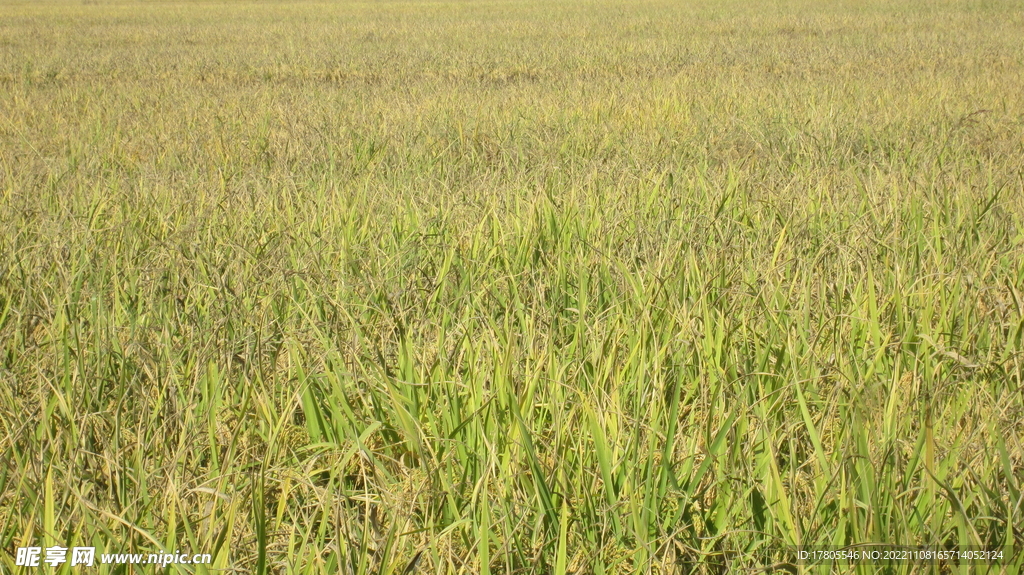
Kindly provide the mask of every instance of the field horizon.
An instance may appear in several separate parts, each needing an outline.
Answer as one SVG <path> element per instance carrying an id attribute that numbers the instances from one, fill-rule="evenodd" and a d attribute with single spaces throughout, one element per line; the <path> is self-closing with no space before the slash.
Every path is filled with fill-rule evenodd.
<path id="1" fill-rule="evenodd" d="M 1024 5 L 1006 0 L 776 0 L 755 5 L 735 0 L 240 2 L 0 0 L 0 572 L 366 574 L 865 573 L 1018 573 L 1024 565 Z M 799 561 L 800 548 L 839 549 L 860 544 L 1002 551 L 986 561 Z M 25 547 L 95 547 L 97 566 L 25 567 Z M 132 565 L 99 554 L 209 553 L 210 564 Z"/>

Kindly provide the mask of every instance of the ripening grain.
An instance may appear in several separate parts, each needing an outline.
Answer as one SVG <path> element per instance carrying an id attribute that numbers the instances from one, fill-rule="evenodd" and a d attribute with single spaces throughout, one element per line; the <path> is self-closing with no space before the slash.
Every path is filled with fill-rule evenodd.
<path id="1" fill-rule="evenodd" d="M 1010 0 L 546 1 L 206 2 L 0 1 L 0 571 L 15 573 L 15 547 L 94 545 L 100 553 L 212 553 L 213 568 L 178 566 L 180 573 L 370 574 L 451 573 L 718 573 L 797 568 L 795 546 L 863 543 L 1017 546 L 992 572 L 1016 573 L 1024 564 L 1024 41 L 1024 7 Z M 928 569 L 894 563 L 890 574 Z"/>

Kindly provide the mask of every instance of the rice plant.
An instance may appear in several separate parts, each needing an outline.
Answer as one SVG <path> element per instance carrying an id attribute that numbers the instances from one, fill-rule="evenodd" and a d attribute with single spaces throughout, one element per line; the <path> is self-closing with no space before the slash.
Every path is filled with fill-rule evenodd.
<path id="1" fill-rule="evenodd" d="M 1024 346 L 1024 6 L 1009 0 L 584 1 L 192 2 L 0 0 L 0 573 L 21 573 L 16 548 L 93 546 L 98 553 L 209 553 L 210 564 L 96 564 L 95 573 L 480 574 L 1019 572 L 1024 564 Z M 891 561 L 813 564 L 798 560 L 802 547 L 841 548 L 865 543 L 1006 550 L 1002 560 L 971 565 Z"/>

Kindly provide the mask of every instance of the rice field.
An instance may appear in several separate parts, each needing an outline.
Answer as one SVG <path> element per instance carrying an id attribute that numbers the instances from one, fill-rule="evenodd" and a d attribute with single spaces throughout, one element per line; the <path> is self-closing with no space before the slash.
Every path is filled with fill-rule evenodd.
<path id="1" fill-rule="evenodd" d="M 580 0 L 225 0 L 0 0 L 0 573 L 158 573 L 352 574 L 1019 573 L 1024 561 L 1024 7 L 1012 0 Z M 797 550 L 867 544 L 1005 549 L 1000 561 L 975 564 L 893 561 L 808 564 Z M 17 547 L 94 546 L 99 553 L 204 553 L 210 565 L 18 566 Z"/>

